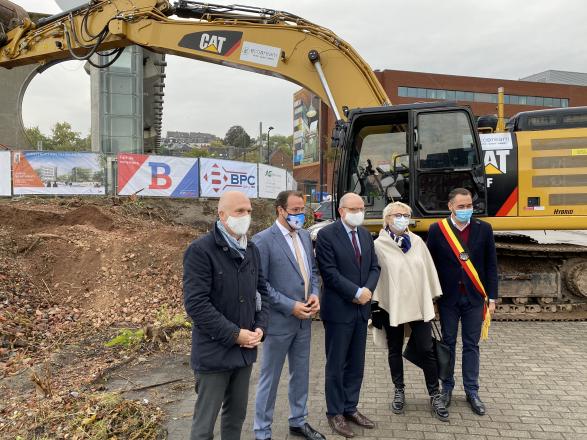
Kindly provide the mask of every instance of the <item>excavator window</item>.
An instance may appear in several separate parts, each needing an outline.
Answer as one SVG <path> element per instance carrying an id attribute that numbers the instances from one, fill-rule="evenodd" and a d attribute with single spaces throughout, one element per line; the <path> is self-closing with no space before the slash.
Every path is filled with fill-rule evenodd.
<path id="1" fill-rule="evenodd" d="M 443 113 L 435 113 L 421 114 L 418 119 L 419 161 L 419 168 L 424 169 L 451 168 L 471 168 L 478 160 L 474 142 L 473 133 L 466 112 L 445 112 Z"/>
<path id="2" fill-rule="evenodd" d="M 385 118 L 365 119 L 362 124 L 358 124 L 350 159 L 350 189 L 365 198 L 366 217 L 379 217 L 384 207 L 391 201 L 401 201 L 409 204 L 409 162 L 407 137 L 408 129 L 408 114 L 404 113 L 386 114 Z"/>

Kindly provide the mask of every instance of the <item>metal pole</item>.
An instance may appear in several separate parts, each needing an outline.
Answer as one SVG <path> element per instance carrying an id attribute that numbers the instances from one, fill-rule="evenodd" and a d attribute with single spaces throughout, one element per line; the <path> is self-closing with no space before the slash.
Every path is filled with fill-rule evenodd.
<path id="1" fill-rule="evenodd" d="M 320 61 L 320 54 L 316 50 L 312 50 L 308 53 L 308 57 L 310 61 L 314 66 L 317 72 L 322 85 L 327 95 L 331 108 L 334 113 L 337 120 L 342 120 L 333 96 L 326 80 Z"/>

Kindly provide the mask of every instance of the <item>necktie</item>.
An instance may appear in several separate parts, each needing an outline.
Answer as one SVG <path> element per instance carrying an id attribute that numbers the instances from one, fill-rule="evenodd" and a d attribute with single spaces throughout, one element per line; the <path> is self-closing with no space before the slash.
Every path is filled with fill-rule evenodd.
<path id="1" fill-rule="evenodd" d="M 298 235 L 295 231 L 290 233 L 294 247 L 296 260 L 301 274 L 304 282 L 305 299 L 307 300 L 309 285 L 309 281 L 303 258 L 300 247 L 298 241 Z"/>
<path id="2" fill-rule="evenodd" d="M 356 232 L 357 231 L 353 230 L 351 231 L 352 237 L 352 244 L 354 249 L 355 255 L 356 260 L 360 267 L 361 261 L 361 255 L 360 251 L 356 237 Z"/>

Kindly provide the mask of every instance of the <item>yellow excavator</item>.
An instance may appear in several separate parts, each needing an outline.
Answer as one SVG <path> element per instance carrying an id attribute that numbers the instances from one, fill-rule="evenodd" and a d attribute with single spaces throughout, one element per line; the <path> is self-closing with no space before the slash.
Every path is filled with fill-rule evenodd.
<path id="1" fill-rule="evenodd" d="M 515 157 L 510 153 L 494 150 L 492 155 L 504 160 L 503 167 L 517 172 L 509 174 L 516 186 L 529 182 L 528 192 L 507 192 L 510 186 L 498 184 L 496 176 L 487 178 L 483 152 L 471 108 L 447 102 L 413 104 L 392 106 L 384 90 L 369 66 L 353 48 L 329 30 L 288 12 L 245 6 L 227 6 L 183 0 L 171 5 L 167 0 L 96 0 L 62 13 L 33 22 L 17 7 L 6 0 L 0 0 L 0 67 L 9 68 L 34 63 L 47 64 L 69 59 L 87 60 L 99 68 L 111 65 L 126 46 L 136 44 L 157 52 L 171 54 L 286 79 L 313 92 L 329 105 L 336 119 L 331 145 L 337 152 L 334 181 L 337 198 L 352 190 L 365 199 L 367 225 L 374 233 L 380 228 L 382 208 L 391 201 L 403 201 L 412 207 L 414 214 L 413 230 L 425 234 L 430 224 L 447 215 L 447 195 L 451 188 L 466 187 L 474 193 L 475 214 L 491 223 L 496 231 L 587 230 L 587 207 L 585 183 L 570 187 L 560 179 L 535 179 L 547 174 L 529 169 L 537 157 L 548 157 L 544 149 L 529 148 Z M 522 246 L 506 242 L 500 248 L 502 312 L 504 316 L 542 319 L 554 312 L 562 319 L 585 318 L 587 298 L 587 247 L 531 244 Z M 556 204 L 544 192 L 542 180 L 555 183 L 562 195 L 560 200 L 579 201 L 570 209 L 566 203 Z M 580 166 L 560 174 L 587 175 L 587 167 Z M 558 146 L 553 151 L 562 156 L 571 155 L 571 151 Z M 573 212 L 556 216 L 553 209 Z M 573 193 L 576 197 L 568 199 L 562 196 Z"/>

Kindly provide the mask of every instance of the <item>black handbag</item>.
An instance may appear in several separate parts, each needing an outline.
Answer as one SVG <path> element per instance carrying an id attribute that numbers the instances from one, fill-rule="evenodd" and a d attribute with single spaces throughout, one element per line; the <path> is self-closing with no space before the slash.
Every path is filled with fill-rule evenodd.
<path id="1" fill-rule="evenodd" d="M 444 343 L 440 332 L 435 321 L 432 321 L 432 336 L 433 350 L 435 355 L 439 378 L 442 380 L 447 380 L 453 376 L 454 370 L 450 348 Z M 418 367 L 423 369 L 425 352 L 424 354 L 419 346 L 418 347 L 413 336 L 410 336 L 403 353 L 403 357 Z"/>
<path id="2" fill-rule="evenodd" d="M 372 323 L 373 327 L 379 329 L 379 330 L 383 329 L 384 324 L 387 323 L 389 324 L 389 315 L 384 309 L 380 308 L 378 302 L 374 301 L 371 304 L 371 316 L 370 316 Z"/>

